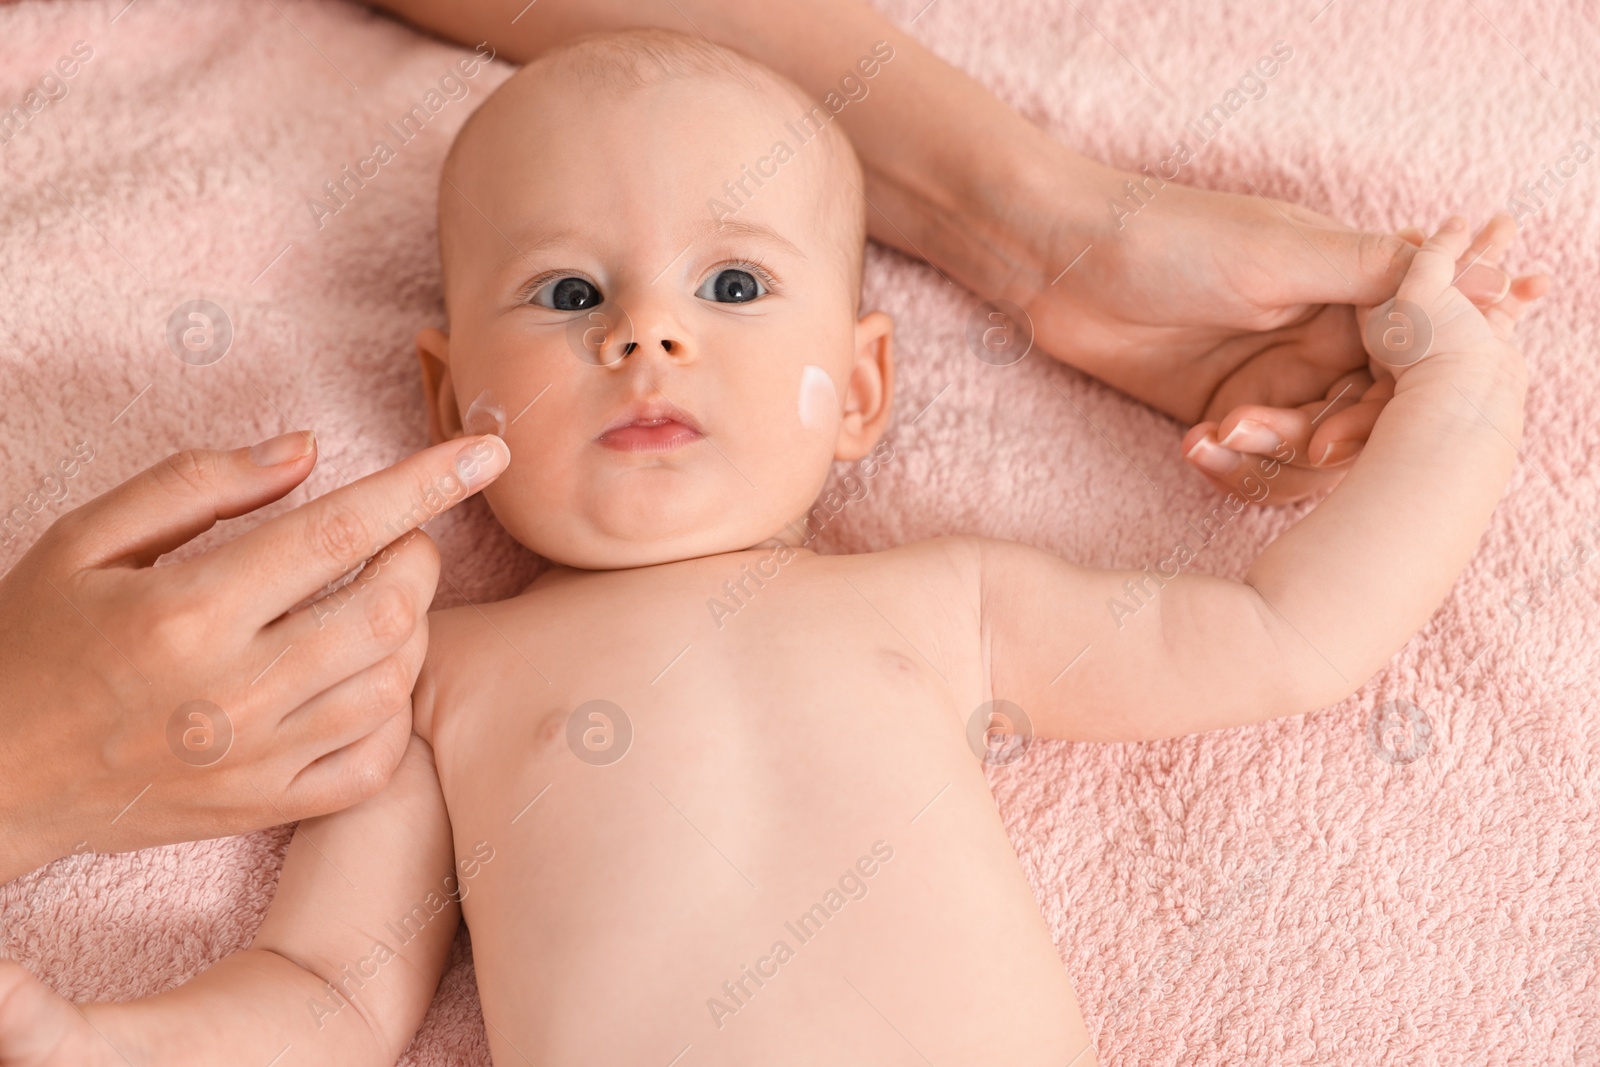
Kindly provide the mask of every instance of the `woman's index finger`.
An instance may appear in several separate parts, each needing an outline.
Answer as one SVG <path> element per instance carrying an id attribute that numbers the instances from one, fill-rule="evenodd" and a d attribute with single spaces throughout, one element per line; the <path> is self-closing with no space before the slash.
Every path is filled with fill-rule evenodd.
<path id="1" fill-rule="evenodd" d="M 261 525 L 192 562 L 217 574 L 217 581 L 224 586 L 244 576 L 256 589 L 250 600 L 261 626 L 355 569 L 397 539 L 464 500 L 496 478 L 509 463 L 509 449 L 498 436 L 486 435 L 436 445 L 330 492 Z"/>

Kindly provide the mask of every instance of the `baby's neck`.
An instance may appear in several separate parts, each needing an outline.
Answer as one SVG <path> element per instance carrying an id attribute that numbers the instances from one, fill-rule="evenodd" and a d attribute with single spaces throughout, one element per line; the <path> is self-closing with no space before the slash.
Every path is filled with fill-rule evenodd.
<path id="1" fill-rule="evenodd" d="M 740 562 L 776 556 L 779 562 L 786 563 L 798 557 L 809 557 L 817 554 L 810 548 L 777 543 L 776 538 L 755 546 L 718 553 L 711 553 L 632 568 L 578 568 L 547 559 L 547 566 L 523 592 L 545 591 L 591 576 L 647 571 L 686 563 L 719 560 L 729 561 L 736 569 Z"/>

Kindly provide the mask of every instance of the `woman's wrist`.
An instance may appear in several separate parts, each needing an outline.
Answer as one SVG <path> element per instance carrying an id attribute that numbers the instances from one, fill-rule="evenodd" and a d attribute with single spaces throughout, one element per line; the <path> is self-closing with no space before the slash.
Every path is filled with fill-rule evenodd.
<path id="1" fill-rule="evenodd" d="M 57 839 L 60 835 L 45 812 L 38 811 L 35 801 L 42 795 L 35 784 L 19 775 L 10 760 L 0 760 L 0 884 L 5 884 L 58 858 L 66 852 Z"/>
<path id="2" fill-rule="evenodd" d="M 1025 305 L 1051 284 L 1098 235 L 1107 195 L 1121 174 L 1067 149 L 1019 117 L 1016 128 L 977 151 L 942 150 L 925 159 L 888 158 L 868 160 L 869 232 L 874 239 L 927 259 L 946 276 L 983 297 Z"/>
<path id="3" fill-rule="evenodd" d="M 13 797 L 0 797 L 0 841 L 4 842 L 0 850 L 0 884 L 5 884 L 33 871 L 65 855 L 70 849 L 63 846 L 55 827 L 29 813 L 12 809 Z"/>

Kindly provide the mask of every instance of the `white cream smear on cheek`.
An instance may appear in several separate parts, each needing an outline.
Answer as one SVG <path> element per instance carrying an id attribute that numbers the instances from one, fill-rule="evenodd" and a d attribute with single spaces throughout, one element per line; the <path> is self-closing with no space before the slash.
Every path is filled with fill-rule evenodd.
<path id="1" fill-rule="evenodd" d="M 803 367 L 800 384 L 798 402 L 798 417 L 803 427 L 810 429 L 825 427 L 839 415 L 838 395 L 831 378 L 823 368 L 808 364 Z"/>
<path id="2" fill-rule="evenodd" d="M 463 417 L 463 429 L 467 435 L 495 434 L 504 438 L 507 426 L 504 409 L 490 389 L 484 389 L 469 406 Z"/>

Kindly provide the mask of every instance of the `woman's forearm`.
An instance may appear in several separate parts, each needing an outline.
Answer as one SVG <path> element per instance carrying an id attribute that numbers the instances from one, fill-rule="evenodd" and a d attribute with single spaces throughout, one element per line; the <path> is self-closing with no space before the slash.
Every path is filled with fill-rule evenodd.
<path id="1" fill-rule="evenodd" d="M 376 4 L 431 32 L 469 45 L 487 40 L 501 56 L 524 63 L 550 47 L 586 33 L 649 26 L 702 35 L 738 50 L 787 76 L 820 102 L 829 95 L 865 169 L 868 231 L 874 239 L 929 261 L 952 280 L 986 296 L 1036 293 L 1062 265 L 1040 263 L 1038 225 L 1030 205 L 1051 204 L 1047 225 L 1068 225 L 1103 207 L 1110 170 L 1066 150 L 972 79 L 943 61 L 861 0 L 834 0 L 757 4 L 718 0 L 448 0 L 375 0 Z M 881 40 L 894 50 L 869 79 L 859 65 Z"/>

